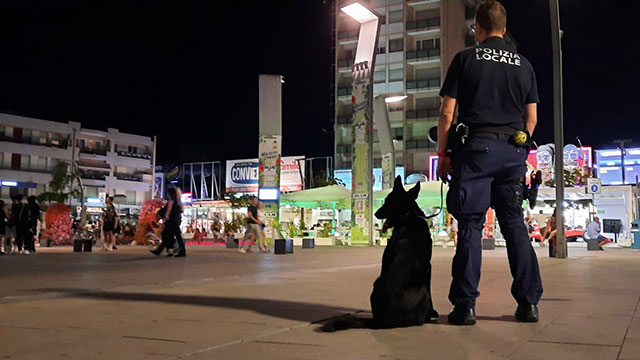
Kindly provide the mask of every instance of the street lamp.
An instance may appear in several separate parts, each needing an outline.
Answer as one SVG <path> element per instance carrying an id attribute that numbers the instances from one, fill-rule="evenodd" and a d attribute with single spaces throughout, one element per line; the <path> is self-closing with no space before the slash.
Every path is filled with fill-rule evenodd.
<path id="1" fill-rule="evenodd" d="M 395 151 L 391 132 L 388 109 L 387 105 L 397 103 L 406 99 L 407 95 L 385 97 L 384 95 L 379 95 L 374 97 L 374 122 L 378 132 L 378 138 L 380 142 L 382 175 L 382 189 L 387 189 L 392 187 L 395 176 Z"/>
<path id="2" fill-rule="evenodd" d="M 375 51 L 377 47 L 379 28 L 379 16 L 365 6 L 359 3 L 352 3 L 340 9 L 360 24 L 360 29 L 354 65 L 352 71 L 353 76 L 352 89 L 352 104 L 353 108 L 352 125 L 353 142 L 352 147 L 352 196 L 351 203 L 352 243 L 359 244 L 373 244 L 373 202 L 372 179 L 373 169 L 372 165 L 373 157 L 373 124 L 372 120 L 373 112 L 373 74 L 375 63 Z"/>

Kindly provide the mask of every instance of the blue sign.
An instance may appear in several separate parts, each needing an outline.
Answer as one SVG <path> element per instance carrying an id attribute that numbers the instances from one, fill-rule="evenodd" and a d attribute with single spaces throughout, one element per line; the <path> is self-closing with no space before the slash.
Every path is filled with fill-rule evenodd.
<path id="1" fill-rule="evenodd" d="M 231 175 L 231 179 L 233 183 L 240 184 L 256 184 L 259 178 L 258 163 L 256 162 L 243 162 L 234 164 L 230 171 Z"/>
<path id="2" fill-rule="evenodd" d="M 622 185 L 621 149 L 612 149 L 610 150 L 596 150 L 596 161 L 594 165 L 597 175 L 601 180 L 603 185 Z M 632 184 L 636 182 L 636 177 L 640 177 L 640 148 L 630 148 L 625 150 L 625 176 L 626 184 Z"/>
<path id="3" fill-rule="evenodd" d="M 334 177 L 342 182 L 347 189 L 352 189 L 352 169 L 339 169 L 334 171 Z M 373 183 L 373 191 L 377 191 L 382 190 L 382 168 L 374 168 L 373 171 L 374 180 Z M 397 166 L 395 170 L 395 176 L 400 176 L 403 180 L 405 176 L 404 166 Z"/>

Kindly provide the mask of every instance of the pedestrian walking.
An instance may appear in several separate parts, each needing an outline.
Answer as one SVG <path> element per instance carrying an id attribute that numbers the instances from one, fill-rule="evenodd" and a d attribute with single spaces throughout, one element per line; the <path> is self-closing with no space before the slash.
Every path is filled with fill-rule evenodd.
<path id="1" fill-rule="evenodd" d="M 115 207 L 113 203 L 114 198 L 111 196 L 106 197 L 106 205 L 101 216 L 102 220 L 103 242 L 103 249 L 107 251 L 112 251 L 114 247 L 115 243 L 115 236 L 114 231 L 117 225 L 119 220 Z"/>
<path id="2" fill-rule="evenodd" d="M 482 243 L 481 238 L 487 209 L 493 205 L 505 240 L 513 280 L 511 292 L 517 303 L 516 318 L 523 322 L 537 322 L 539 317 L 537 305 L 543 291 L 537 257 L 530 243 L 527 229 L 523 221 L 522 197 L 526 171 L 526 161 L 533 131 L 537 123 L 537 108 L 538 98 L 535 74 L 532 65 L 505 42 L 507 13 L 499 1 L 485 0 L 478 5 L 473 27 L 478 45 L 456 54 L 449 68 L 440 94 L 443 98 L 438 128 L 438 175 L 442 180 L 451 182 L 447 196 L 447 208 L 458 221 L 459 234 L 458 243 L 452 265 L 452 281 L 448 298 L 455 307 L 448 317 L 449 323 L 457 325 L 473 325 L 476 321 L 475 307 L 481 270 Z M 457 106 L 458 110 L 457 125 L 452 125 Z M 449 142 L 450 128 L 452 137 Z"/>
<path id="3" fill-rule="evenodd" d="M 252 196 L 250 200 L 250 204 L 247 211 L 247 228 L 243 240 L 239 247 L 238 251 L 242 253 L 251 252 L 251 247 L 253 242 L 260 238 L 261 234 L 260 226 L 262 223 L 258 217 L 258 200 L 256 196 Z"/>
<path id="4" fill-rule="evenodd" d="M 28 244 L 27 242 L 26 246 L 26 250 L 35 253 L 36 252 L 35 245 L 35 240 L 37 236 L 38 230 L 38 222 L 40 219 L 41 214 L 40 207 L 36 200 L 36 196 L 31 195 L 27 199 L 28 204 L 30 213 L 29 222 L 30 231 Z"/>
<path id="5" fill-rule="evenodd" d="M 7 217 L 4 209 L 5 205 L 4 201 L 0 199 L 0 241 L 3 243 L 0 243 L 0 247 L 4 245 L 4 240 L 6 233 L 6 228 L 7 226 L 6 221 Z M 0 255 L 10 254 L 10 247 L 8 252 L 6 248 L 6 246 L 3 252 L 1 247 L 0 250 Z"/>
<path id="6" fill-rule="evenodd" d="M 166 251 L 168 256 L 174 256 L 174 246 L 178 238 L 182 239 L 180 232 L 180 220 L 182 211 L 176 188 L 170 188 L 167 190 L 168 200 L 164 207 L 159 210 L 158 213 L 163 220 L 162 241 L 160 245 L 155 250 L 151 250 L 152 253 L 158 256 L 164 251 Z M 176 257 L 186 255 L 186 251 L 180 252 L 179 248 Z"/>
<path id="7" fill-rule="evenodd" d="M 31 254 L 30 250 L 27 248 L 30 236 L 30 213 L 29 206 L 22 202 L 23 197 L 22 193 L 14 196 L 14 201 L 11 210 L 11 215 L 12 221 L 15 226 L 16 242 L 17 249 L 19 254 Z"/>
<path id="8" fill-rule="evenodd" d="M 264 218 L 264 214 L 263 207 L 261 202 L 258 202 L 258 219 L 260 222 L 260 235 L 257 241 L 257 244 L 260 251 L 264 253 L 269 252 L 269 250 L 266 243 L 266 236 L 265 231 L 264 231 L 266 226 L 263 220 Z"/>

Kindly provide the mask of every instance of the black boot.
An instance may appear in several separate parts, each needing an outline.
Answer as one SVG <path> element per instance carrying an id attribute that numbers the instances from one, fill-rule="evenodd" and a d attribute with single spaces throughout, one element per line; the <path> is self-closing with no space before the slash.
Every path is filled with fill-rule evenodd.
<path id="1" fill-rule="evenodd" d="M 157 256 L 159 256 L 163 250 L 163 247 L 162 246 L 158 246 L 156 249 L 152 250 L 150 250 L 151 253 Z"/>
<path id="2" fill-rule="evenodd" d="M 522 322 L 539 322 L 539 313 L 537 305 L 525 304 L 519 304 L 515 313 L 515 317 Z"/>
<path id="3" fill-rule="evenodd" d="M 466 309 L 455 307 L 448 315 L 448 323 L 455 325 L 474 325 L 476 322 L 476 316 L 474 308 Z"/>

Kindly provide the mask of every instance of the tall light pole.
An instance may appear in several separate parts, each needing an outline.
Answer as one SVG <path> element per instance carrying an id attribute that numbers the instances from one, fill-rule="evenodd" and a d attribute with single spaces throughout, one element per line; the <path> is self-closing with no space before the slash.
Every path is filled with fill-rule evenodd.
<path id="1" fill-rule="evenodd" d="M 549 0 L 551 26 L 553 69 L 553 82 L 554 132 L 555 156 L 555 176 L 556 198 L 556 223 L 558 231 L 556 237 L 556 257 L 561 258 L 567 258 L 567 248 L 564 227 L 564 155 L 563 150 L 564 146 L 563 117 L 563 94 L 562 71 L 562 58 L 560 21 L 559 14 L 558 0 Z"/>
<path id="2" fill-rule="evenodd" d="M 373 198 L 372 183 L 373 169 L 372 165 L 373 157 L 373 75 L 375 63 L 375 52 L 378 43 L 379 23 L 379 17 L 371 10 L 359 3 L 353 3 L 340 9 L 361 24 L 353 69 L 352 98 L 353 113 L 352 118 L 352 135 L 353 139 L 352 152 L 352 185 L 351 214 L 352 232 L 351 243 L 373 245 Z"/>
<path id="3" fill-rule="evenodd" d="M 402 101 L 406 99 L 407 95 L 385 97 L 385 95 L 379 95 L 374 97 L 373 113 L 375 127 L 377 128 L 380 145 L 382 161 L 382 189 L 387 189 L 393 186 L 395 175 L 395 149 L 391 132 L 388 109 L 388 104 L 394 104 Z"/>

